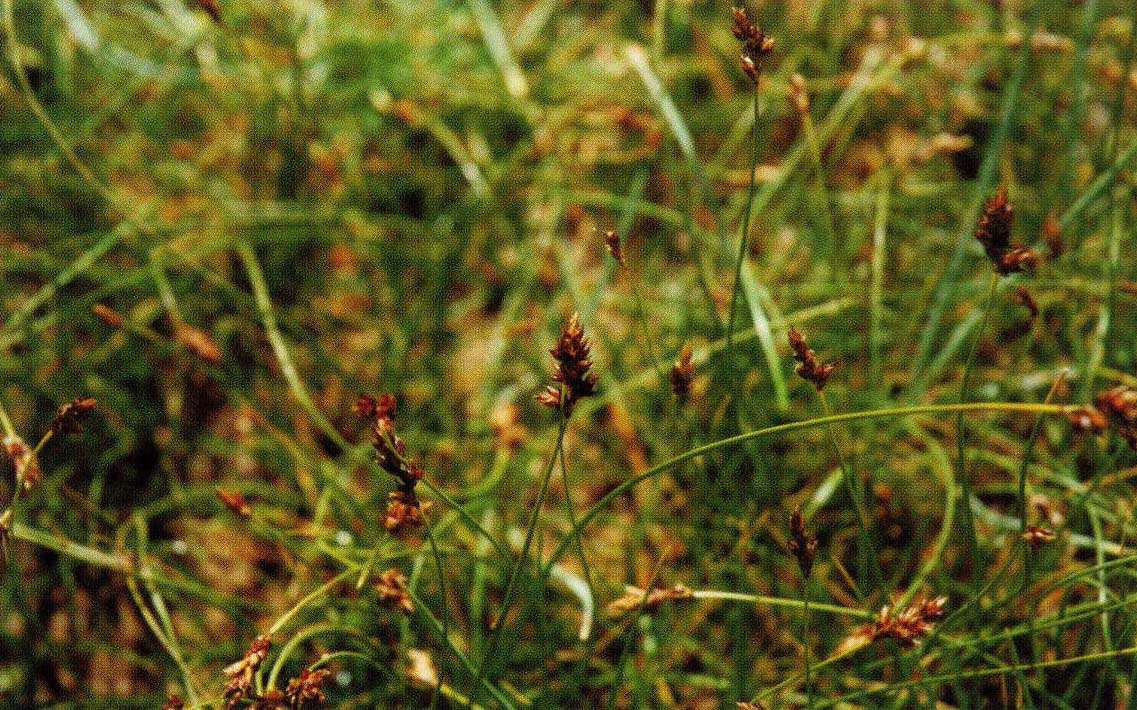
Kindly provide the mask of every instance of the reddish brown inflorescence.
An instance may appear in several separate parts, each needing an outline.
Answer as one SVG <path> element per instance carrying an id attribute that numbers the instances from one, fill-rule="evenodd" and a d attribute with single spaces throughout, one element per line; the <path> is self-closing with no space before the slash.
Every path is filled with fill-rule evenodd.
<path id="1" fill-rule="evenodd" d="M 901 647 L 908 648 L 918 646 L 927 635 L 933 630 L 935 623 L 943 618 L 947 597 L 940 596 L 932 598 L 921 597 L 897 612 L 890 604 L 882 607 L 875 621 L 857 628 L 853 633 L 842 642 L 839 651 L 847 651 L 864 646 L 885 638 L 894 639 Z"/>
<path id="2" fill-rule="evenodd" d="M 381 574 L 374 584 L 380 603 L 386 606 L 400 610 L 407 614 L 414 613 L 414 603 L 406 586 L 407 580 L 405 576 L 400 570 L 392 568 L 387 570 Z"/>
<path id="3" fill-rule="evenodd" d="M 1118 431 L 1131 447 L 1137 450 L 1137 390 L 1124 386 L 1118 386 L 1099 394 L 1095 400 L 1095 406 Z"/>
<path id="4" fill-rule="evenodd" d="M 828 381 L 839 362 L 821 363 L 817 357 L 815 352 L 809 348 L 803 337 L 796 329 L 791 327 L 788 333 L 788 340 L 797 362 L 796 373 L 804 379 L 812 383 L 819 392 L 823 390 Z"/>
<path id="5" fill-rule="evenodd" d="M 741 44 L 740 57 L 741 68 L 756 86 L 766 59 L 774 49 L 774 40 L 763 33 L 757 24 L 751 21 L 745 9 L 736 7 L 732 9 L 733 23 L 732 32 Z"/>
<path id="6" fill-rule="evenodd" d="M 570 416 L 579 399 L 593 395 L 596 391 L 597 375 L 591 371 L 592 364 L 589 339 L 584 335 L 578 314 L 574 314 L 566 326 L 562 326 L 560 335 L 554 346 L 549 351 L 555 361 L 554 372 L 550 378 L 560 386 L 548 386 L 536 396 L 538 402 L 550 408 L 558 409 L 566 417 Z"/>
<path id="7" fill-rule="evenodd" d="M 618 232 L 610 230 L 605 232 L 604 237 L 605 245 L 609 253 L 619 266 L 623 268 L 627 266 L 621 245 Z"/>
<path id="8" fill-rule="evenodd" d="M 690 342 L 685 342 L 680 351 L 678 360 L 673 365 L 670 371 L 670 381 L 673 393 L 682 400 L 686 399 L 690 394 L 695 368 L 693 361 L 693 354 Z"/>
<path id="9" fill-rule="evenodd" d="M 223 689 L 224 710 L 234 710 L 240 706 L 243 700 L 249 696 L 252 689 L 254 676 L 266 657 L 271 646 L 271 641 L 267 635 L 263 635 L 256 638 L 241 659 L 225 668 L 224 673 L 231 678 Z"/>
<path id="10" fill-rule="evenodd" d="M 1040 260 L 1039 254 L 1034 250 L 1012 241 L 1012 232 L 1014 217 L 1014 205 L 1009 202 L 1006 187 L 1000 186 L 993 197 L 986 201 L 974 231 L 974 236 L 984 248 L 997 273 L 1005 275 L 1035 268 Z"/>
<path id="11" fill-rule="evenodd" d="M 423 514 L 430 506 L 417 498 L 416 487 L 424 474 L 423 469 L 413 460 L 407 457 L 404 442 L 398 434 L 393 420 L 396 409 L 396 400 L 393 395 L 385 393 L 377 397 L 360 395 L 353 406 L 357 413 L 371 421 L 372 444 L 375 449 L 375 462 L 398 481 L 397 488 L 388 495 L 388 506 L 382 518 L 383 526 L 390 532 L 416 527 L 423 523 Z"/>
<path id="12" fill-rule="evenodd" d="M 796 559 L 803 576 L 809 578 L 815 558 L 817 543 L 816 537 L 806 530 L 804 518 L 799 509 L 794 511 L 791 516 L 790 525 L 791 540 L 788 544 L 790 550 Z"/>
<path id="13" fill-rule="evenodd" d="M 93 398 L 76 398 L 63 404 L 57 409 L 50 426 L 52 431 L 58 435 L 76 433 L 83 431 L 79 421 L 97 406 L 97 401 Z"/>
<path id="14" fill-rule="evenodd" d="M 321 710 L 326 707 L 326 698 L 322 687 L 331 674 L 329 670 L 323 668 L 311 671 L 305 668 L 301 670 L 300 675 L 290 680 L 284 694 L 289 710 Z"/>
<path id="15" fill-rule="evenodd" d="M 215 493 L 220 502 L 240 517 L 247 519 L 251 517 L 252 512 L 251 507 L 243 495 L 237 491 L 232 491 L 217 487 Z"/>

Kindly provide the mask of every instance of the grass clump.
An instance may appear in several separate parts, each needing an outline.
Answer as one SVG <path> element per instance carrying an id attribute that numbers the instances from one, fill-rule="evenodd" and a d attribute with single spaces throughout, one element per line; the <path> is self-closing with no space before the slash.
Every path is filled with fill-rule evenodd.
<path id="1" fill-rule="evenodd" d="M 1134 472 L 1137 468 L 1137 269 L 1134 265 L 1137 13 L 1131 3 L 767 2 L 736 9 L 713 3 L 418 2 L 136 2 L 0 0 L 0 702 L 7 707 L 298 709 L 374 707 L 497 708 L 1130 708 L 1135 697 Z"/>

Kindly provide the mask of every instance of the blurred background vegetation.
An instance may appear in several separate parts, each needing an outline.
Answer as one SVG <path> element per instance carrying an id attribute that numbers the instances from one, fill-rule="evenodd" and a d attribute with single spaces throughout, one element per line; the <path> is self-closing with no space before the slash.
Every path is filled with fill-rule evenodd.
<path id="1" fill-rule="evenodd" d="M 1134 3 L 1129 0 L 769 0 L 749 6 L 777 47 L 760 85 L 757 126 L 726 2 L 219 0 L 221 22 L 184 0 L 5 0 L 0 83 L 0 398 L 13 430 L 34 446 L 61 402 L 87 395 L 100 403 L 79 434 L 52 437 L 38 454 L 44 480 L 19 501 L 0 601 L 0 701 L 8 707 L 159 707 L 172 692 L 219 708 L 224 668 L 299 601 L 345 569 L 403 569 L 418 600 L 413 615 L 382 607 L 371 585 L 335 584 L 303 606 L 273 638 L 282 682 L 331 653 L 330 707 L 423 707 L 432 703 L 425 658 L 447 685 L 439 704 L 460 707 L 485 644 L 511 565 L 475 528 L 516 552 L 558 432 L 555 416 L 532 401 L 551 371 L 547 351 L 569 313 L 578 312 L 592 341 L 601 394 L 582 404 L 565 437 L 567 481 L 576 515 L 648 465 L 739 432 L 822 414 L 813 389 L 794 377 L 783 333 L 794 324 L 826 360 L 842 360 L 826 395 L 840 412 L 959 399 L 962 366 L 976 337 L 972 400 L 1085 402 L 1108 385 L 1137 383 L 1137 270 L 1132 160 L 1137 153 Z M 876 419 L 835 429 L 837 444 L 866 488 L 883 585 L 857 575 L 857 519 L 824 428 L 722 448 L 639 485 L 596 513 L 581 538 L 587 570 L 574 546 L 542 593 L 529 572 L 487 676 L 516 707 L 727 708 L 802 671 L 802 643 L 824 658 L 860 623 L 855 616 L 818 615 L 807 633 L 800 608 L 697 598 L 614 619 L 599 610 L 633 583 L 800 598 L 801 584 L 786 546 L 789 511 L 802 507 L 820 539 L 810 598 L 872 614 L 934 559 L 926 590 L 975 608 L 924 650 L 870 649 L 819 670 L 814 685 L 824 703 L 849 693 L 863 707 L 1133 707 L 1133 647 L 1132 484 L 1137 458 L 1116 435 L 1076 436 L 1066 423 L 1009 414 L 975 418 L 966 444 L 982 558 L 969 558 L 962 536 L 937 549 L 958 439 L 950 418 Z M 394 482 L 370 465 L 367 426 L 351 410 L 358 392 L 396 394 L 399 432 L 427 471 L 433 532 L 447 577 L 441 586 L 425 538 L 389 536 L 379 522 Z M 991 272 L 971 234 L 980 205 L 1003 182 L 1016 206 L 1016 237 L 1050 255 L 1036 273 L 1003 279 L 988 321 L 982 315 Z M 1030 473 L 1030 520 L 1056 529 L 1058 540 L 1038 553 L 1032 588 L 1019 595 L 1014 569 L 1019 468 Z M 758 151 L 757 196 L 742 277 L 734 363 L 724 343 L 753 147 Z M 534 554 L 549 555 L 571 528 L 558 473 L 539 524 Z M 672 396 L 666 371 L 689 340 L 698 370 L 690 399 Z M 214 495 L 217 486 L 246 496 L 252 518 L 235 515 Z M 629 267 L 620 270 L 603 248 L 606 229 L 620 233 Z M 1000 666 L 1098 655 L 1103 658 L 1021 672 Z M 588 642 L 577 639 L 592 584 L 598 615 Z M 916 672 L 979 679 L 902 686 Z M 13 498 L 12 465 L 1 463 L 0 501 Z M 1030 289 L 1038 316 L 1015 299 L 1016 285 Z"/>

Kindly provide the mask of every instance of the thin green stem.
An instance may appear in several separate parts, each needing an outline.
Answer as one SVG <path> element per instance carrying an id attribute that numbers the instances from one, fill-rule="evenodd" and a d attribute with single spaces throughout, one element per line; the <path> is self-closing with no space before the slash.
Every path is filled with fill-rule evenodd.
<path id="1" fill-rule="evenodd" d="M 424 513 L 423 518 L 423 527 L 425 531 L 438 576 L 439 592 L 441 600 L 441 626 L 440 633 L 444 639 L 449 639 L 449 612 L 444 569 L 432 525 Z M 438 682 L 432 690 L 431 708 L 437 708 L 442 682 L 442 676 L 440 672 Z"/>
<path id="2" fill-rule="evenodd" d="M 638 279 L 629 278 L 633 291 L 636 303 L 637 318 L 640 324 L 643 339 L 653 368 L 661 382 L 666 380 L 666 374 L 655 350 L 654 340 L 647 321 L 645 302 Z"/>
<path id="3" fill-rule="evenodd" d="M 857 477 L 847 462 L 838 442 L 834 426 L 831 421 L 826 427 L 828 438 L 838 462 L 847 491 L 853 503 L 858 523 L 859 551 L 858 556 L 861 575 L 866 572 L 866 566 L 872 577 L 875 588 L 879 590 L 883 588 L 883 574 L 869 530 L 869 520 L 863 493 Z M 823 390 L 816 390 L 825 416 L 831 418 L 834 414 Z"/>
<path id="4" fill-rule="evenodd" d="M 514 594 L 522 566 L 527 562 L 542 508 L 547 493 L 553 470 L 558 459 L 558 455 L 564 443 L 564 438 L 567 427 L 568 417 L 562 413 L 559 424 L 555 447 L 543 472 L 539 491 L 527 526 L 525 539 L 519 556 L 513 565 L 504 591 L 502 600 L 493 630 L 487 642 L 475 675 L 473 686 L 470 693 L 470 702 L 467 706 L 479 700 L 481 686 L 488 665 L 493 656 L 502 633 L 502 628 Z M 573 526 L 573 534 L 570 539 L 583 527 L 582 523 Z M 553 562 L 549 562 L 545 570 L 550 569 Z M 543 584 L 544 575 L 540 578 Z"/>
<path id="5" fill-rule="evenodd" d="M 505 694 L 496 686 L 480 676 L 477 672 L 468 656 L 447 637 L 442 636 L 442 624 L 434 615 L 426 604 L 417 596 L 413 590 L 408 590 L 415 605 L 416 613 L 424 617 L 440 636 L 443 642 L 450 650 L 469 674 L 478 677 L 479 687 L 483 687 L 507 710 L 515 710 L 515 706 Z M 474 697 L 466 697 L 461 699 L 468 710 L 479 707 Z"/>
<path id="6" fill-rule="evenodd" d="M 1018 474 L 1018 483 L 1017 492 L 1020 523 L 1020 539 L 1025 539 L 1028 516 L 1027 512 L 1028 504 L 1027 498 L 1028 468 L 1042 426 L 1042 415 L 1037 415 L 1024 451 Z M 1024 594 L 1029 586 L 1032 572 L 1031 567 L 1033 559 L 1031 546 L 1023 543 L 1023 576 L 1021 588 Z M 1044 400 L 1047 404 L 1051 402 L 1064 378 L 1060 376 L 1056 378 Z"/>
<path id="7" fill-rule="evenodd" d="M 635 614 L 627 629 L 628 635 L 632 637 L 622 644 L 622 649 L 616 667 L 616 676 L 612 684 L 608 699 L 607 710 L 614 710 L 619 690 L 623 684 L 623 680 L 626 669 L 627 659 L 630 654 L 636 628 L 646 609 L 648 599 L 657 581 L 667 554 L 666 550 L 659 558 L 644 590 Z"/>
<path id="8" fill-rule="evenodd" d="M 6 408 L 3 403 L 2 399 L 0 399 L 0 424 L 6 437 L 17 437 L 18 435 L 13 425 Z"/>
<path id="9" fill-rule="evenodd" d="M 759 151 L 757 134 L 758 128 L 758 112 L 759 104 L 757 83 L 755 84 L 752 102 L 754 118 L 751 128 L 751 140 L 752 144 L 748 193 L 739 240 L 739 246 L 734 267 L 734 278 L 728 316 L 726 355 L 733 385 L 736 391 L 736 399 L 741 397 L 741 383 L 737 374 L 733 338 L 736 320 L 737 304 L 741 289 L 742 270 L 747 248 L 751 217 L 756 194 L 756 174 Z"/>
<path id="10" fill-rule="evenodd" d="M 692 599 L 738 601 L 776 607 L 783 607 L 803 611 L 805 606 L 802 600 L 751 594 L 747 593 L 712 590 L 695 590 L 692 594 Z M 874 614 L 860 609 L 816 602 L 811 602 L 808 607 L 812 610 L 869 620 L 876 618 Z"/>
<path id="11" fill-rule="evenodd" d="M 966 432 L 964 424 L 963 410 L 958 410 L 955 420 L 956 440 L 956 475 L 964 504 L 961 512 L 968 549 L 968 558 L 974 566 L 980 567 L 979 549 L 973 511 L 971 509 L 971 488 L 966 465 Z M 980 323 L 973 338 L 962 372 L 959 401 L 967 404 L 970 380 L 976 353 L 994 305 L 999 279 L 999 273 L 992 273 L 989 290 Z"/>
<path id="12" fill-rule="evenodd" d="M 858 691 L 826 700 L 819 707 L 834 707 L 861 698 L 884 692 L 895 694 L 898 690 L 930 684 L 940 684 L 957 680 L 979 678 L 1028 671 L 1033 671 L 1079 664 L 1095 661 L 1112 659 L 1137 654 L 1137 647 L 1128 648 L 1032 663 L 1007 665 L 985 668 L 965 670 L 955 673 L 924 677 L 905 681 L 893 681 L 883 689 L 878 688 Z"/>
<path id="13" fill-rule="evenodd" d="M 814 701 L 813 689 L 811 679 L 810 635 L 811 617 L 808 585 L 809 581 L 808 576 L 802 573 L 802 596 L 803 606 L 802 610 L 803 622 L 803 630 L 802 639 L 804 684 L 806 692 L 807 702 L 806 706 L 807 710 L 812 710 Z"/>
<path id="14" fill-rule="evenodd" d="M 266 633 L 270 636 L 281 630 L 298 614 L 308 605 L 326 595 L 337 586 L 359 571 L 359 566 L 352 566 L 338 574 L 312 592 L 301 599 L 275 621 Z"/>
<path id="15" fill-rule="evenodd" d="M 579 518 L 577 528 L 582 528 L 590 522 L 605 508 L 629 490 L 640 484 L 672 469 L 688 461 L 721 449 L 739 445 L 753 440 L 845 422 L 923 414 L 949 414 L 968 411 L 985 412 L 1041 413 L 1061 416 L 1071 410 L 1068 406 L 1007 402 L 979 402 L 897 407 L 840 414 L 777 425 L 739 434 L 696 447 L 652 467 L 640 474 L 626 480 L 607 493 Z M 562 539 L 545 564 L 541 577 L 547 576 L 551 568 L 567 551 L 576 529 Z"/>
<path id="16" fill-rule="evenodd" d="M 570 485 L 565 458 L 565 454 L 563 444 L 560 448 L 559 459 L 564 491 L 565 506 L 571 528 L 577 531 L 575 537 L 577 550 L 581 563 L 583 573 L 590 599 L 595 603 L 595 593 L 588 561 L 583 546 L 577 524 L 575 511 L 570 492 Z M 587 641 L 582 636 L 581 641 Z"/>
<path id="17" fill-rule="evenodd" d="M 942 464 L 937 468 L 942 470 L 941 480 L 944 487 L 944 509 L 940 531 L 931 553 L 914 577 L 906 590 L 895 603 L 896 608 L 906 607 L 920 590 L 934 569 L 942 564 L 944 554 L 951 537 L 956 511 L 958 492 L 951 468 L 951 463 L 943 449 L 933 437 L 920 430 L 921 435 L 929 449 Z"/>

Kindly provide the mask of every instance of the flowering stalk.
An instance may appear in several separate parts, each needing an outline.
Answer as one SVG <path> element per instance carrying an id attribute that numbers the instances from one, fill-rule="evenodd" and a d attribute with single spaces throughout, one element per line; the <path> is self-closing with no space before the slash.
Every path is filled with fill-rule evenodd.
<path id="1" fill-rule="evenodd" d="M 732 380 L 737 390 L 741 390 L 741 383 L 736 372 L 733 339 L 743 263 L 747 249 L 751 217 L 756 194 L 756 174 L 759 151 L 758 139 L 759 81 L 764 61 L 773 50 L 774 40 L 765 35 L 756 24 L 751 22 L 745 10 L 735 7 L 733 11 L 733 34 L 741 42 L 740 65 L 753 84 L 752 99 L 751 154 L 747 200 L 745 209 L 734 271 L 734 278 L 728 315 L 727 336 L 727 358 Z"/>
<path id="2" fill-rule="evenodd" d="M 545 500 L 553 470 L 563 451 L 564 439 L 568 422 L 575 405 L 580 399 L 594 394 L 598 377 L 592 370 L 591 345 L 582 328 L 578 314 L 574 314 L 566 325 L 561 327 L 561 334 L 549 352 L 554 360 L 553 385 L 548 386 L 534 397 L 539 403 L 556 410 L 560 415 L 555 447 L 543 471 L 538 495 L 526 528 L 526 533 L 519 557 L 512 567 L 492 633 L 488 640 L 477 669 L 466 707 L 478 702 L 488 663 L 493 658 L 502 633 L 502 625 L 513 598 L 521 568 L 528 559 L 539 519 L 541 509 Z M 579 545 L 580 524 L 573 522 L 571 538 Z M 539 579 L 543 587 L 544 574 Z"/>
<path id="3" fill-rule="evenodd" d="M 790 525 L 791 539 L 789 546 L 790 550 L 796 558 L 801 576 L 802 595 L 803 635 L 802 639 L 804 680 L 807 699 L 807 710 L 811 710 L 813 706 L 813 691 L 811 681 L 811 665 L 809 649 L 811 616 L 809 605 L 809 580 L 816 552 L 817 538 L 806 530 L 804 518 L 800 511 L 795 509 L 791 517 Z"/>
<path id="4" fill-rule="evenodd" d="M 830 422 L 826 427 L 828 438 L 841 471 L 844 484 L 853 503 L 858 524 L 858 564 L 862 575 L 867 571 L 871 571 L 875 587 L 880 588 L 883 584 L 883 576 L 872 540 L 869 534 L 869 519 L 861 488 L 853 471 L 846 461 L 838 441 L 834 425 Z M 840 361 L 822 363 L 797 330 L 791 327 L 788 333 L 788 339 L 797 364 L 795 370 L 801 378 L 813 384 L 825 417 L 832 417 L 833 413 L 823 389 Z"/>

